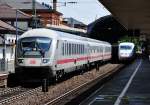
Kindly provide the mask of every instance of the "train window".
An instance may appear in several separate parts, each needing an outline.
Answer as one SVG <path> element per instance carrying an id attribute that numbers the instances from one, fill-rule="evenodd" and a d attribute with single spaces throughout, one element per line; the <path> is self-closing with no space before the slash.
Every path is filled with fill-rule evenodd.
<path id="1" fill-rule="evenodd" d="M 68 53 L 68 43 L 66 43 L 66 56 Z"/>
<path id="2" fill-rule="evenodd" d="M 79 54 L 81 54 L 81 45 L 79 43 Z"/>
<path id="3" fill-rule="evenodd" d="M 103 47 L 101 45 L 100 47 L 100 51 L 102 54 L 103 50 Z"/>
<path id="4" fill-rule="evenodd" d="M 107 47 L 107 52 L 109 52 L 109 47 Z"/>
<path id="5" fill-rule="evenodd" d="M 121 49 L 127 50 L 133 48 L 130 46 L 122 46 L 124 45 L 120 46 L 120 50 Z"/>
<path id="6" fill-rule="evenodd" d="M 83 55 L 85 53 L 84 44 L 83 46 Z"/>
<path id="7" fill-rule="evenodd" d="M 64 55 L 64 42 L 62 45 L 62 55 Z"/>
<path id="8" fill-rule="evenodd" d="M 77 46 L 77 50 L 76 54 L 78 54 L 78 43 Z"/>
<path id="9" fill-rule="evenodd" d="M 85 53 L 84 44 L 83 46 L 83 55 Z"/>
<path id="10" fill-rule="evenodd" d="M 83 51 L 84 51 L 83 46 L 82 44 L 82 54 L 84 54 Z"/>
<path id="11" fill-rule="evenodd" d="M 74 54 L 76 54 L 76 44 L 74 44 Z"/>
<path id="12" fill-rule="evenodd" d="M 78 43 L 77 45 L 77 55 L 78 53 Z"/>
<path id="13" fill-rule="evenodd" d="M 65 55 L 65 43 L 63 43 L 63 55 Z"/>
<path id="14" fill-rule="evenodd" d="M 71 44 L 69 42 L 69 49 L 68 47 L 69 53 L 70 56 L 71 54 Z"/>
<path id="15" fill-rule="evenodd" d="M 82 45 L 82 54 L 84 54 L 84 51 L 83 46 L 85 45 Z"/>
<path id="16" fill-rule="evenodd" d="M 74 54 L 74 44 L 72 44 L 72 54 Z"/>
<path id="17" fill-rule="evenodd" d="M 71 51 L 72 49 L 71 53 L 73 56 L 73 44 L 71 44 Z"/>
<path id="18" fill-rule="evenodd" d="M 106 52 L 110 52 L 110 48 L 108 47 L 106 47 Z"/>
<path id="19" fill-rule="evenodd" d="M 64 44 L 64 48 L 65 52 L 64 50 L 64 55 L 66 55 L 66 50 L 67 52 L 66 47 L 66 43 Z"/>
<path id="20" fill-rule="evenodd" d="M 79 54 L 81 54 L 81 45 L 79 45 Z"/>
<path id="21" fill-rule="evenodd" d="M 81 45 L 79 43 L 79 54 L 81 54 Z"/>
<path id="22" fill-rule="evenodd" d="M 70 42 L 70 55 L 72 55 L 72 44 Z"/>
<path id="23" fill-rule="evenodd" d="M 66 43 L 66 55 L 68 55 L 68 43 Z"/>
<path id="24" fill-rule="evenodd" d="M 36 53 L 37 55 L 37 57 L 42 56 L 44 56 L 45 51 L 48 51 L 51 45 L 52 40 L 50 38 L 44 37 L 28 37 L 21 39 L 19 45 L 20 43 L 21 50 L 25 51 L 24 52 L 23 56 L 29 57 L 29 55 L 36 57 Z"/>
<path id="25" fill-rule="evenodd" d="M 83 45 L 81 45 L 81 54 L 83 54 Z"/>
<path id="26" fill-rule="evenodd" d="M 78 45 L 78 55 L 80 51 L 79 47 L 79 43 Z"/>
<path id="27" fill-rule="evenodd" d="M 100 51 L 102 54 L 103 50 L 102 46 L 100 46 L 100 47 Z"/>
<path id="28" fill-rule="evenodd" d="M 81 51 L 80 53 L 83 54 L 82 51 L 82 43 L 80 47 Z"/>
<path id="29" fill-rule="evenodd" d="M 73 44 L 73 54 L 75 54 L 75 44 Z"/>
<path id="30" fill-rule="evenodd" d="M 79 45 L 79 54 L 81 54 L 81 45 Z"/>
<path id="31" fill-rule="evenodd" d="M 76 54 L 76 45 L 74 43 L 74 54 Z"/>
<path id="32" fill-rule="evenodd" d="M 78 50 L 77 49 L 77 43 L 76 46 L 76 55 Z"/>
<path id="33" fill-rule="evenodd" d="M 77 45 L 77 55 L 78 53 L 78 43 Z"/>
<path id="34" fill-rule="evenodd" d="M 76 54 L 76 44 L 74 44 L 74 54 Z"/>
<path id="35" fill-rule="evenodd" d="M 82 48 L 83 45 L 81 45 L 81 54 L 83 54 L 83 48 L 82 50 L 83 46 Z"/>
<path id="36" fill-rule="evenodd" d="M 67 43 L 67 55 L 69 55 L 69 43 Z"/>
<path id="37" fill-rule="evenodd" d="M 69 43 L 67 43 L 67 57 L 69 54 Z"/>
<path id="38" fill-rule="evenodd" d="M 80 54 L 80 43 L 78 46 L 78 54 Z"/>

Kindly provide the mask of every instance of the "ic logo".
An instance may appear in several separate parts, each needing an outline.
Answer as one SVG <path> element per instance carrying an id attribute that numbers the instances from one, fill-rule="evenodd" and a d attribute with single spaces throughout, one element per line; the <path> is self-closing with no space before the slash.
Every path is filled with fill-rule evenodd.
<path id="1" fill-rule="evenodd" d="M 31 59 L 30 62 L 30 64 L 36 64 L 36 61 L 33 59 Z"/>

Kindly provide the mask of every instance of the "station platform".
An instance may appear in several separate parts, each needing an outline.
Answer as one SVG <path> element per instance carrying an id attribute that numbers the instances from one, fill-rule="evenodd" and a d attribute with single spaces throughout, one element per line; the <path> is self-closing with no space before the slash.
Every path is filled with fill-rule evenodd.
<path id="1" fill-rule="evenodd" d="M 97 90 L 81 103 L 80 105 L 150 105 L 150 61 L 147 59 L 138 59 L 124 68 L 109 81 L 102 86 L 102 87 Z"/>

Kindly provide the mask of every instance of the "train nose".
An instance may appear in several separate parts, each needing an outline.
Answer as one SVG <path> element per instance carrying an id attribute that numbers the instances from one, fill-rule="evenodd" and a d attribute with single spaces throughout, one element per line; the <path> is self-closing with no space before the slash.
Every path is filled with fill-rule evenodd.
<path id="1" fill-rule="evenodd" d="M 44 58 L 19 58 L 18 60 L 18 64 L 21 66 L 40 66 L 48 64 L 50 61 L 50 59 Z"/>
<path id="2" fill-rule="evenodd" d="M 120 53 L 120 56 L 125 57 L 129 56 L 129 54 L 127 53 Z"/>
<path id="3" fill-rule="evenodd" d="M 25 61 L 25 66 L 40 66 L 41 64 L 41 59 L 37 58 L 36 59 L 34 58 L 26 58 Z"/>

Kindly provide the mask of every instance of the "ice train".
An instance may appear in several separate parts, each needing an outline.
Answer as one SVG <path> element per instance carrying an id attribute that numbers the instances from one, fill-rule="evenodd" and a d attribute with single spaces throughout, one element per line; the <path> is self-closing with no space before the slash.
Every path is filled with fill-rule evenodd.
<path id="1" fill-rule="evenodd" d="M 25 76 L 27 76 L 31 75 L 32 77 L 41 79 L 48 78 L 46 79 L 56 78 L 56 79 L 62 76 L 63 76 L 63 74 L 77 70 L 77 68 L 88 67 L 92 64 L 96 65 L 100 65 L 98 64 L 103 61 L 107 61 L 111 59 L 111 44 L 107 42 L 101 41 L 96 40 L 67 33 L 53 30 L 49 29 L 40 28 L 38 29 L 29 30 L 19 37 L 18 42 L 16 46 L 15 68 L 15 73 L 19 73 L 20 77 L 27 75 Z"/>
<path id="2" fill-rule="evenodd" d="M 122 61 L 129 61 L 134 59 L 136 51 L 135 50 L 135 44 L 130 42 L 123 42 L 119 44 L 119 51 L 118 49 L 119 53 L 118 51 L 119 60 Z"/>

